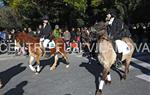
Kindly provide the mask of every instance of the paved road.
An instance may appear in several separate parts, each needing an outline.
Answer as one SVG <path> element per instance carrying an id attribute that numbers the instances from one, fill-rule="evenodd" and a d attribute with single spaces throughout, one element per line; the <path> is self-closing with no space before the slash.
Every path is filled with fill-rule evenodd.
<path id="1" fill-rule="evenodd" d="M 95 91 L 98 84 L 96 80 L 99 78 L 100 79 L 99 75 L 101 71 L 100 67 L 101 66 L 97 64 L 97 62 L 93 60 L 91 64 L 89 64 L 87 59 L 75 54 L 71 54 L 69 57 L 70 63 L 70 68 L 66 69 L 64 64 L 60 62 L 60 63 L 56 70 L 52 71 L 48 70 L 51 63 L 49 60 L 43 60 L 41 61 L 43 69 L 42 70 L 40 74 L 36 75 L 32 72 L 30 70 L 27 63 L 28 63 L 28 57 L 20 56 L 22 57 L 17 57 L 10 55 L 0 55 L 0 76 L 2 79 L 5 85 L 1 90 L 0 88 L 0 95 L 95 95 Z M 150 86 L 150 54 L 146 54 L 148 55 L 137 55 L 133 59 L 132 65 L 127 80 L 120 81 L 120 79 L 119 74 L 112 70 L 111 74 L 112 76 L 112 83 L 110 86 L 108 85 L 104 87 L 104 94 L 107 95 L 149 95 L 150 91 L 149 92 Z"/>

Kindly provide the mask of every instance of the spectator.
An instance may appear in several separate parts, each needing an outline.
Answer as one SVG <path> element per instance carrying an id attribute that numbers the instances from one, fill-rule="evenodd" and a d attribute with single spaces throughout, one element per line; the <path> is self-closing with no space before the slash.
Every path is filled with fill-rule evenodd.
<path id="1" fill-rule="evenodd" d="M 15 45 L 13 44 L 15 41 L 15 29 L 11 29 L 13 30 L 9 32 L 11 33 L 8 34 L 7 44 L 8 42 L 8 54 L 11 54 L 15 52 L 13 52 L 15 49 Z"/>
<path id="2" fill-rule="evenodd" d="M 80 52 L 80 48 L 81 36 L 81 32 L 80 28 L 77 28 L 77 35 L 76 40 L 78 44 L 78 49 L 79 51 L 77 52 Z"/>
<path id="3" fill-rule="evenodd" d="M 60 38 L 61 36 L 61 28 L 60 30 L 59 25 L 55 25 L 55 28 L 53 32 L 55 38 Z"/>
<path id="4" fill-rule="evenodd" d="M 70 31 L 71 37 L 70 41 L 71 39 L 71 42 L 76 41 L 77 33 L 76 35 L 75 28 L 72 28 L 71 33 Z"/>
<path id="5" fill-rule="evenodd" d="M 63 34 L 64 39 L 66 44 L 66 48 L 69 48 L 70 41 L 71 35 L 69 31 L 68 30 L 67 28 Z"/>
<path id="6" fill-rule="evenodd" d="M 39 25 L 38 29 L 37 27 L 36 37 L 40 37 L 40 33 L 42 28 L 42 25 Z"/>

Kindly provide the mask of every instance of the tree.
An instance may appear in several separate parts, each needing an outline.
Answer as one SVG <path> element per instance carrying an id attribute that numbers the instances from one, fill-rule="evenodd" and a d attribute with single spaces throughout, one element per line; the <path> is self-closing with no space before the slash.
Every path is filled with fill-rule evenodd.
<path id="1" fill-rule="evenodd" d="M 65 2 L 73 6 L 74 6 L 74 8 L 82 12 L 86 12 L 85 11 L 87 7 L 87 0 L 64 0 L 64 2 Z"/>
<path id="2" fill-rule="evenodd" d="M 120 18 L 125 19 L 123 20 L 127 20 L 127 23 L 130 23 L 130 19 L 134 12 L 138 7 L 140 4 L 142 0 L 114 0 L 114 7 L 120 11 Z"/>
<path id="3" fill-rule="evenodd" d="M 0 9 L 0 27 L 9 29 L 18 27 L 22 27 L 22 25 L 20 17 L 18 13 L 19 12 L 17 12 L 13 9 L 12 9 L 9 7 L 4 7 Z"/>

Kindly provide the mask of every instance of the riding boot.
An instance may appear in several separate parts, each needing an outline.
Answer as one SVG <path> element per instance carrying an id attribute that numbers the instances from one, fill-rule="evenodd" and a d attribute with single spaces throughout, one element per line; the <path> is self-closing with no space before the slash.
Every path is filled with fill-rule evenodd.
<path id="1" fill-rule="evenodd" d="M 50 51 L 47 47 L 45 50 L 46 50 L 45 53 L 46 51 L 45 56 L 47 58 L 48 58 L 52 55 L 50 55 Z"/>
<path id="2" fill-rule="evenodd" d="M 112 40 L 112 45 L 115 52 L 117 52 L 117 48 L 115 40 Z"/>
<path id="3" fill-rule="evenodd" d="M 122 63 L 122 53 L 117 53 L 116 52 L 117 56 L 115 67 L 117 68 L 121 67 Z"/>

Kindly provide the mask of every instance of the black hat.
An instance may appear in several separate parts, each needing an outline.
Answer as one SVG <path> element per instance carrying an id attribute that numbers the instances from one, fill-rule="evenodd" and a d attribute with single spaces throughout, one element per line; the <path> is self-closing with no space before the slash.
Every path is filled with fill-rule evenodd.
<path id="1" fill-rule="evenodd" d="M 117 15 L 117 10 L 113 9 L 109 9 L 107 12 L 107 14 L 109 14 L 114 17 L 118 16 Z"/>
<path id="2" fill-rule="evenodd" d="M 50 18 L 46 15 L 44 16 L 43 16 L 42 20 L 48 20 Z"/>

